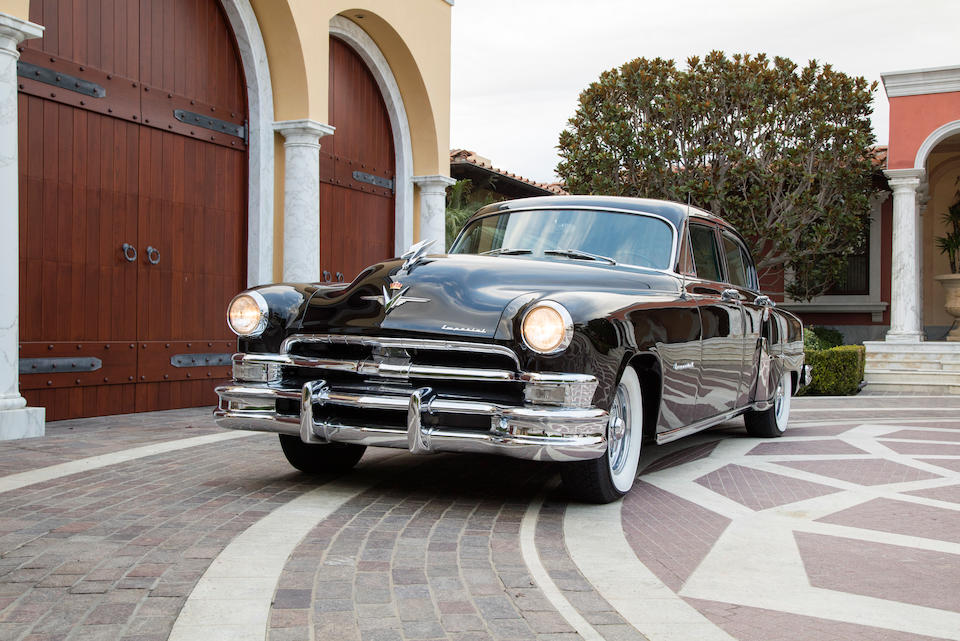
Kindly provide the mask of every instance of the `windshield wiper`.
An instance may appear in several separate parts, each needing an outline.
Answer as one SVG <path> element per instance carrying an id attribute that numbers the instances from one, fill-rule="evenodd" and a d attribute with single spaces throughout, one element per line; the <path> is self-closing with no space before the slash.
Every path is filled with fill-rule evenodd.
<path id="1" fill-rule="evenodd" d="M 546 250 L 542 253 L 546 255 L 552 255 L 563 256 L 572 258 L 598 261 L 605 262 L 611 265 L 616 265 L 617 263 L 614 259 L 607 257 L 575 249 L 569 248 L 567 249 L 562 249 Z"/>
<path id="2" fill-rule="evenodd" d="M 528 254 L 532 253 L 532 249 L 516 248 L 499 248 L 481 252 L 480 255 L 509 255 Z"/>

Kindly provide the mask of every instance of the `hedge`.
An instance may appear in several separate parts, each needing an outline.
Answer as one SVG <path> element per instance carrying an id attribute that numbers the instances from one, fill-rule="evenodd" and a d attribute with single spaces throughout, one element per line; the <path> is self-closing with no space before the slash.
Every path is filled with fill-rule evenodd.
<path id="1" fill-rule="evenodd" d="M 823 350 L 805 350 L 805 363 L 813 367 L 811 384 L 802 390 L 802 394 L 819 395 L 852 395 L 859 391 L 860 383 L 863 379 L 865 360 L 865 348 L 861 345 L 846 345 Z"/>

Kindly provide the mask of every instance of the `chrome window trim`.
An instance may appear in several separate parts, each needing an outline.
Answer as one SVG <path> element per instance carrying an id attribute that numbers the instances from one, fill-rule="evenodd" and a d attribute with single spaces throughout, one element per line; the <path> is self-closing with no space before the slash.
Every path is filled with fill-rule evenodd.
<path id="1" fill-rule="evenodd" d="M 676 265 L 678 253 L 678 231 L 675 225 L 667 218 L 656 213 L 609 207 L 563 205 L 551 206 L 524 207 L 495 211 L 469 220 L 470 224 L 488 217 L 510 213 L 532 211 L 575 210 L 584 211 L 599 211 L 628 214 L 638 216 L 644 216 L 660 220 L 666 224 L 671 231 L 672 237 L 672 244 L 670 258 L 667 265 Z M 650 270 L 673 275 L 677 275 L 673 269 L 663 269 L 655 267 L 626 263 L 618 261 L 616 265 Z M 456 246 L 467 227 L 466 224 L 451 245 L 451 249 Z M 453 254 L 457 255 L 480 255 L 478 254 Z"/>

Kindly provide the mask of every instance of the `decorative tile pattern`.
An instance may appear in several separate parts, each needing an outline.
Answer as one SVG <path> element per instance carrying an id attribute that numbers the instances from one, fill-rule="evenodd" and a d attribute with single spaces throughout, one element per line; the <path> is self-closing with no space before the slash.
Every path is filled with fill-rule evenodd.
<path id="1" fill-rule="evenodd" d="M 884 459 L 848 459 L 841 460 L 774 461 L 779 465 L 805 471 L 827 477 L 867 486 L 901 483 L 928 479 L 943 478 L 930 472 Z"/>
<path id="2" fill-rule="evenodd" d="M 740 465 L 727 465 L 715 471 L 696 479 L 697 483 L 719 494 L 755 510 L 762 510 L 832 493 L 839 491 L 828 486 L 792 478 Z"/>

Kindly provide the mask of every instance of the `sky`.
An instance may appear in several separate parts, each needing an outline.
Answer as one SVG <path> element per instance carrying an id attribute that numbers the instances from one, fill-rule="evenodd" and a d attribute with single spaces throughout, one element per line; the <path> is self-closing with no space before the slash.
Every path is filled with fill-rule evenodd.
<path id="1" fill-rule="evenodd" d="M 878 81 L 888 71 L 960 65 L 960 0 L 639 0 L 456 0 L 452 15 L 452 75 L 451 148 L 468 149 L 491 160 L 495 166 L 537 181 L 555 182 L 557 136 L 574 113 L 579 93 L 603 72 L 638 57 L 664 57 L 681 61 L 716 50 L 786 56 L 802 66 L 810 59 L 832 64 L 836 70 Z M 888 141 L 888 106 L 881 82 L 874 95 L 873 125 L 879 145 Z"/>

